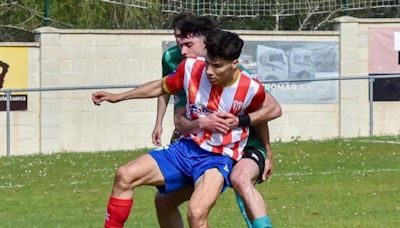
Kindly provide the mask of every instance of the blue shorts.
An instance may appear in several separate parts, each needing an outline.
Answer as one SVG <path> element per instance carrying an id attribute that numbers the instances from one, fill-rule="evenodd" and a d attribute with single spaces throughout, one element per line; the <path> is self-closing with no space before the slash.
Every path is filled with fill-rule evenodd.
<path id="1" fill-rule="evenodd" d="M 217 168 L 224 177 L 224 185 L 222 191 L 224 191 L 230 185 L 229 176 L 231 172 L 233 164 L 233 160 L 229 157 L 209 152 L 204 150 L 191 140 L 189 139 L 181 139 L 163 148 L 158 148 L 151 151 L 149 153 L 156 161 L 165 179 L 165 185 L 158 188 L 161 193 L 166 194 L 189 185 L 193 186 L 197 179 L 203 175 L 206 170 L 213 168 Z"/>

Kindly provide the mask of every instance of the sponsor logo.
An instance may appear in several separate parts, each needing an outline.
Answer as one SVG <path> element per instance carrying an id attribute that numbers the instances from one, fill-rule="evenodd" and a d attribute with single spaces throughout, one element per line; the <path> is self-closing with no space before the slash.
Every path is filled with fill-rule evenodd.
<path id="1" fill-rule="evenodd" d="M 190 104 L 189 106 L 190 112 L 193 116 L 200 117 L 204 117 L 211 113 L 207 108 L 200 106 L 196 104 Z"/>
<path id="2" fill-rule="evenodd" d="M 225 164 L 223 169 L 227 172 L 229 172 L 229 169 L 227 165 L 226 166 Z"/>
<path id="3" fill-rule="evenodd" d="M 168 144 L 167 146 L 154 148 L 153 150 L 156 151 L 167 150 L 169 148 Z"/>
<path id="4" fill-rule="evenodd" d="M 259 157 L 254 153 L 252 153 L 251 156 L 258 161 L 259 161 Z"/>

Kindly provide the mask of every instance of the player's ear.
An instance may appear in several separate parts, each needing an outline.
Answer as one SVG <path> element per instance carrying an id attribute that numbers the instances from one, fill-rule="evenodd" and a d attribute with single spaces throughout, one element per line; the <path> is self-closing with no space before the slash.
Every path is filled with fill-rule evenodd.
<path id="1" fill-rule="evenodd" d="M 232 61 L 232 66 L 235 68 L 237 68 L 239 63 L 239 61 L 240 60 L 236 59 Z"/>

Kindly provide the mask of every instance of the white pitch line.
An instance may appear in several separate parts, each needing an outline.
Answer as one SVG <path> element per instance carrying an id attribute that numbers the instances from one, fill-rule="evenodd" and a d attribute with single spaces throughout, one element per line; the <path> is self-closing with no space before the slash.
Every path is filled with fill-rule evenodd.
<path id="1" fill-rule="evenodd" d="M 282 173 L 284 174 L 276 173 L 275 173 L 272 175 L 277 176 L 302 176 L 321 175 L 330 175 L 338 173 L 355 174 L 368 173 L 372 173 L 391 172 L 400 172 L 400 169 L 370 169 L 368 170 L 351 170 L 345 171 L 347 170 L 339 171 L 328 171 L 316 173 L 312 172 L 303 172 L 305 173 L 298 172 Z"/>
<path id="2" fill-rule="evenodd" d="M 396 141 L 390 141 L 374 140 L 344 140 L 347 141 L 354 141 L 358 142 L 373 143 L 377 143 L 392 144 L 400 144 L 400 142 Z"/>
<path id="3" fill-rule="evenodd" d="M 23 185 L 3 185 L 1 186 L 0 184 L 0 189 L 11 188 L 20 188 L 25 186 Z"/>

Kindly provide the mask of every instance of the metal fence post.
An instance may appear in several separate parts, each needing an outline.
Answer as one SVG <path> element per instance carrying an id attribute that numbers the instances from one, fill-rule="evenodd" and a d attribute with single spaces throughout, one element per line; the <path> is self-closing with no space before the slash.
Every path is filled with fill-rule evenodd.
<path id="1" fill-rule="evenodd" d="M 371 137 L 373 136 L 374 116 L 373 99 L 373 84 L 375 80 L 374 78 L 370 78 L 368 79 L 369 83 L 369 137 Z"/>
<path id="2" fill-rule="evenodd" d="M 6 119 L 7 139 L 7 156 L 10 156 L 10 146 L 11 142 L 10 135 L 10 112 L 11 106 L 10 108 L 11 91 L 7 91 L 5 92 L 6 96 Z"/>
<path id="3" fill-rule="evenodd" d="M 44 0 L 44 26 L 49 26 L 50 24 L 49 12 L 50 6 L 50 1 L 48 0 Z"/>

